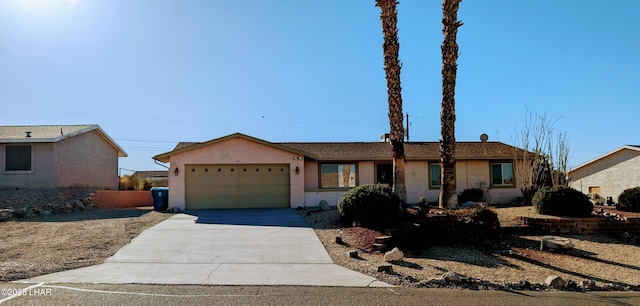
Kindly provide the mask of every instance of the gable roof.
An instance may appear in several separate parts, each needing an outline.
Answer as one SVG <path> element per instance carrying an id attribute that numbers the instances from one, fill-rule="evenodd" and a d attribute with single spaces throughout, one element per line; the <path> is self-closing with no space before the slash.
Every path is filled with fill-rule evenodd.
<path id="1" fill-rule="evenodd" d="M 298 142 L 272 143 L 238 133 L 201 143 L 191 142 L 181 142 L 172 151 L 158 155 L 152 158 L 166 163 L 170 160 L 170 156 L 233 138 L 241 138 L 261 143 L 269 146 L 301 155 L 313 159 L 324 161 L 381 160 L 391 160 L 391 145 L 387 142 Z M 516 155 L 518 148 L 499 142 L 456 142 L 456 158 L 462 160 L 513 159 Z M 407 160 L 440 160 L 439 142 L 410 142 L 405 144 L 405 153 Z"/>
<path id="2" fill-rule="evenodd" d="M 0 143 L 53 143 L 91 131 L 95 131 L 117 151 L 119 157 L 126 157 L 127 153 L 110 137 L 97 125 L 50 125 L 0 126 Z"/>
<path id="3" fill-rule="evenodd" d="M 218 143 L 232 139 L 237 139 L 235 138 L 243 139 L 261 144 L 281 150 L 304 156 L 311 157 L 308 153 L 292 148 L 273 143 L 243 134 L 239 133 L 235 133 L 230 135 L 214 139 L 204 142 L 199 143 L 193 142 L 182 142 L 177 145 L 172 151 L 157 155 L 152 158 L 159 161 L 165 163 L 170 161 L 170 156 L 185 152 L 207 146 L 213 144 Z"/>
<path id="4" fill-rule="evenodd" d="M 607 157 L 617 153 L 623 150 L 628 150 L 637 151 L 639 155 L 640 153 L 640 145 L 623 145 L 623 146 L 597 157 L 584 163 L 577 166 L 569 171 L 569 173 L 571 173 L 581 168 L 599 161 Z"/>

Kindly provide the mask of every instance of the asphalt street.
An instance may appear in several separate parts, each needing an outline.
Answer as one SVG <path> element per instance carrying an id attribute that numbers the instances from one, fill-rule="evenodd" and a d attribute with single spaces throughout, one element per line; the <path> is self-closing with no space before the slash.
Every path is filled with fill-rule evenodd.
<path id="1" fill-rule="evenodd" d="M 193 285 L 152 285 L 130 284 L 36 284 L 0 283 L 0 304 L 5 305 L 320 305 L 324 306 L 335 305 L 489 305 L 542 305 L 546 306 L 561 305 L 565 306 L 614 305 L 640 305 L 640 292 L 593 292 L 583 293 L 575 292 L 481 291 L 446 289 L 380 288 L 326 287 L 306 286 L 215 286 Z M 14 298 L 6 293 L 17 294 Z"/>

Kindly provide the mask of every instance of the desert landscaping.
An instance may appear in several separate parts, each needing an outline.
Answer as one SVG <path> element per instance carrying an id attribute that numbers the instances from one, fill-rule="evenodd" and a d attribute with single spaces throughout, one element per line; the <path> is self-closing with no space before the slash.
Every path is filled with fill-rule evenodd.
<path id="1" fill-rule="evenodd" d="M 308 208 L 298 211 L 315 232 L 335 263 L 394 285 L 426 288 L 441 287 L 479 289 L 549 290 L 545 283 L 549 276 L 559 276 L 565 283 L 563 290 L 638 290 L 640 283 L 640 239 L 632 234 L 560 235 L 569 239 L 575 246 L 567 251 L 539 250 L 542 235 L 503 233 L 498 242 L 479 244 L 455 244 L 433 245 L 423 249 L 403 249 L 403 259 L 390 262 L 385 261 L 383 252 L 375 251 L 372 247 L 375 238 L 386 234 L 363 227 L 342 225 L 336 209 L 323 210 Z M 174 215 L 155 211 L 149 207 L 122 209 L 99 209 L 84 205 L 50 214 L 37 214 L 0 223 L 3 238 L 0 242 L 0 281 L 11 281 L 101 263 L 144 230 Z M 41 202 L 55 202 L 67 197 L 86 198 L 86 191 L 77 193 L 29 194 L 26 199 L 3 193 L 3 210 L 10 202 L 12 209 L 46 205 Z M 531 206 L 492 208 L 498 215 L 502 227 L 518 225 L 517 216 L 559 218 L 537 215 Z M 380 266 L 391 266 L 391 270 L 378 272 Z M 341 237 L 343 243 L 336 243 L 336 237 Z"/>
<path id="2" fill-rule="evenodd" d="M 389 263 L 384 260 L 384 253 L 373 251 L 371 247 L 375 238 L 386 234 L 361 227 L 342 227 L 337 211 L 329 210 L 301 214 L 314 229 L 335 263 L 372 276 L 391 284 L 415 287 L 443 287 L 481 289 L 531 289 L 546 290 L 545 282 L 549 276 L 558 276 L 566 282 L 564 289 L 583 290 L 638 290 L 640 286 L 640 239 L 631 235 L 564 235 L 576 246 L 571 250 L 563 252 L 546 250 L 540 251 L 540 241 L 544 235 L 503 234 L 498 243 L 490 247 L 465 245 L 435 245 L 423 250 L 404 250 L 404 260 Z M 529 205 L 520 207 L 495 208 L 502 225 L 516 225 L 515 217 L 522 216 L 553 218 L 557 217 L 537 215 Z M 391 264 L 393 273 L 378 272 L 378 267 Z M 358 258 L 351 258 L 347 253 L 354 250 L 358 252 Z M 340 235 L 341 227 L 343 244 L 336 243 L 336 237 Z"/>

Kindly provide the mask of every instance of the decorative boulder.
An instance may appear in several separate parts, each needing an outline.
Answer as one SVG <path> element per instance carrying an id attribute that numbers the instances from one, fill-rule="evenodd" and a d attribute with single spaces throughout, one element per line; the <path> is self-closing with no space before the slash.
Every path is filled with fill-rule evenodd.
<path id="1" fill-rule="evenodd" d="M 593 280 L 581 280 L 579 286 L 585 289 L 592 289 L 596 288 L 596 282 Z"/>
<path id="2" fill-rule="evenodd" d="M 568 250 L 573 248 L 574 246 L 568 238 L 559 237 L 553 236 L 544 236 L 541 241 L 540 248 L 541 251 L 546 247 L 550 249 L 559 250 Z"/>
<path id="3" fill-rule="evenodd" d="M 319 203 L 319 209 L 322 211 L 327 211 L 331 209 L 330 205 L 324 200 L 321 200 Z"/>
<path id="4" fill-rule="evenodd" d="M 384 260 L 388 262 L 395 261 L 402 261 L 404 257 L 404 253 L 396 247 L 391 250 L 385 253 L 384 258 Z"/>
<path id="5" fill-rule="evenodd" d="M 553 288 L 560 289 L 564 287 L 566 283 L 561 277 L 555 275 L 551 275 L 545 280 L 545 284 L 550 287 Z"/>
<path id="6" fill-rule="evenodd" d="M 446 281 L 447 282 L 452 282 L 456 283 L 461 281 L 462 280 L 462 276 L 461 275 L 457 273 L 452 271 L 448 271 L 442 275 L 442 279 Z"/>

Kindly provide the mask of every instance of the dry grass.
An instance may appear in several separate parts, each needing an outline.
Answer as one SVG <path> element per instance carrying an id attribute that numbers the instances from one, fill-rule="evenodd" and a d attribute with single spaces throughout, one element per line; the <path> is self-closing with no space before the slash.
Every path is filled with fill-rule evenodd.
<path id="1" fill-rule="evenodd" d="M 341 225 L 336 210 L 324 212 L 318 212 L 303 216 L 313 228 L 336 264 L 371 275 L 383 281 L 398 285 L 417 286 L 420 282 L 438 278 L 447 271 L 453 271 L 468 277 L 498 283 L 528 281 L 532 283 L 542 283 L 550 275 L 557 275 L 566 280 L 572 280 L 576 282 L 587 279 L 593 279 L 601 286 L 607 283 L 626 284 L 634 286 L 640 285 L 640 246 L 626 244 L 624 240 L 601 235 L 568 236 L 575 245 L 575 249 L 565 254 L 539 251 L 540 236 L 523 236 L 511 235 L 503 237 L 501 246 L 492 251 L 484 251 L 468 246 L 433 246 L 426 250 L 405 250 L 405 260 L 399 263 L 393 263 L 394 275 L 377 272 L 378 265 L 390 264 L 384 261 L 383 254 L 371 252 L 365 247 L 371 238 L 370 232 L 358 228 L 344 229 L 343 238 L 347 245 L 341 245 L 334 242 Z M 525 207 L 496 209 L 501 222 L 507 223 L 518 215 L 535 215 Z M 349 258 L 347 254 L 348 250 L 359 250 L 360 259 Z"/>
<path id="2" fill-rule="evenodd" d="M 5 222 L 0 222 L 0 231 L 2 235 L 0 242 L 0 281 L 10 281 L 24 278 L 102 263 L 107 258 L 112 255 L 144 230 L 168 218 L 173 215 L 151 211 L 147 209 L 130 209 L 128 210 L 93 210 L 61 215 L 45 215 L 32 218 Z"/>

